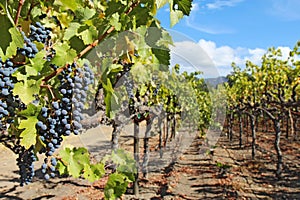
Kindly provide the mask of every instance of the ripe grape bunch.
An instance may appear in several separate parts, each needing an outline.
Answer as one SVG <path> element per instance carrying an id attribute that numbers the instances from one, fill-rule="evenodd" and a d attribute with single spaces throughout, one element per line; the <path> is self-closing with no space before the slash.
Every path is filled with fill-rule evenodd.
<path id="1" fill-rule="evenodd" d="M 14 122 L 15 115 L 17 110 L 22 110 L 26 109 L 26 106 L 20 99 L 17 95 L 13 95 L 13 90 L 16 82 L 17 82 L 16 78 L 12 76 L 14 72 L 18 69 L 18 66 L 13 63 L 12 59 L 6 59 L 4 62 L 0 57 L 0 129 L 5 130 L 9 127 L 8 125 Z M 28 37 L 22 32 L 24 40 L 24 46 L 17 48 L 17 52 L 26 57 L 30 58 L 34 58 L 39 51 L 34 41 L 42 43 L 46 46 L 50 39 L 50 30 L 45 28 L 38 22 L 34 25 L 30 25 L 30 32 Z M 19 172 L 21 179 L 21 185 L 28 184 L 32 179 L 34 175 L 34 168 L 33 164 L 36 160 L 35 154 L 32 146 L 27 150 L 19 144 L 16 144 L 15 152 L 18 154 L 17 163 L 19 167 Z"/>
<path id="2" fill-rule="evenodd" d="M 38 50 L 34 41 L 42 43 L 46 46 L 50 39 L 51 39 L 50 34 L 51 33 L 50 29 L 46 28 L 43 26 L 38 22 L 36 22 L 36 26 L 32 25 L 30 25 L 30 32 L 28 37 L 26 36 L 24 32 L 21 32 L 23 36 L 25 42 L 23 48 L 18 48 L 18 52 L 19 52 L 23 55 L 29 58 L 34 58 L 35 56 L 38 52 Z M 51 57 L 52 57 L 52 55 L 48 55 Z M 54 53 L 56 52 L 51 52 Z"/>
<path id="3" fill-rule="evenodd" d="M 0 129 L 2 130 L 6 130 L 8 124 L 12 123 L 15 115 L 15 109 L 20 108 L 20 109 L 24 108 L 24 104 L 22 104 L 18 96 L 14 96 L 12 93 L 13 87 L 14 89 L 15 78 L 12 77 L 12 75 L 15 71 L 18 68 L 15 68 L 13 63 L 12 61 L 8 59 L 7 59 L 4 63 L 0 57 Z"/>
<path id="4" fill-rule="evenodd" d="M 44 177 L 47 181 L 51 177 L 55 177 L 55 168 L 57 164 L 57 160 L 53 155 L 55 150 L 59 148 L 63 139 L 62 136 L 69 136 L 72 132 L 76 135 L 80 133 L 82 126 L 80 122 L 83 118 L 82 112 L 84 108 L 84 103 L 87 97 L 86 91 L 88 90 L 90 84 L 93 84 L 94 78 L 93 73 L 86 63 L 83 68 L 84 69 L 79 68 L 75 62 L 64 69 L 58 77 L 60 87 L 58 88 L 61 98 L 53 99 L 50 105 L 42 107 L 40 118 L 36 125 L 40 135 L 40 138 L 46 146 L 44 150 L 47 157 L 44 159 L 44 163 L 42 165 L 42 172 L 44 173 Z M 54 65 L 52 69 L 56 70 L 58 68 Z"/>
<path id="5" fill-rule="evenodd" d="M 5 131 L 8 127 L 8 125 L 14 122 L 15 113 L 16 109 L 24 110 L 26 107 L 21 101 L 17 95 L 13 96 L 13 91 L 14 85 L 16 81 L 12 74 L 18 69 L 14 65 L 12 61 L 8 58 L 4 63 L 0 57 L 0 129 Z M 36 160 L 36 158 L 32 148 L 26 151 L 25 148 L 17 144 L 15 149 L 18 154 L 17 165 L 19 166 L 20 182 L 21 185 L 28 184 L 32 179 L 34 175 L 34 166 L 33 164 Z"/>
<path id="6" fill-rule="evenodd" d="M 9 124 L 13 123 L 16 111 L 16 109 L 22 110 L 26 108 L 17 95 L 13 95 L 14 84 L 16 83 L 16 79 L 11 75 L 18 69 L 10 59 L 6 59 L 4 62 L 0 57 L 0 130 L 6 130 Z M 17 152 L 18 154 L 17 163 L 19 167 L 19 172 L 21 179 L 21 185 L 28 184 L 32 179 L 34 175 L 34 168 L 33 164 L 36 160 L 35 155 L 32 149 L 27 150 L 19 145 L 17 145 Z M 37 23 L 38 29 L 34 26 L 30 25 L 31 32 L 28 39 L 23 32 L 24 44 L 23 48 L 18 48 L 18 52 L 25 56 L 29 58 L 33 58 L 38 52 L 37 46 L 32 41 L 44 42 L 48 39 L 50 34 L 49 30 L 45 30 L 39 23 Z"/>
<path id="7" fill-rule="evenodd" d="M 120 60 L 118 63 L 119 65 L 120 63 L 123 67 L 123 71 L 120 76 L 124 78 L 124 85 L 127 93 L 128 99 L 128 106 L 129 114 L 131 115 L 135 113 L 135 109 L 134 90 L 134 83 L 133 79 L 130 74 L 131 66 L 132 68 L 133 63 L 125 63 Z"/>
<path id="8" fill-rule="evenodd" d="M 17 159 L 17 164 L 19 167 L 21 179 L 20 181 L 20 185 L 22 186 L 25 184 L 29 184 L 32 180 L 33 177 L 35 173 L 34 168 L 34 162 L 37 160 L 35 155 L 33 147 L 32 147 L 27 150 L 23 147 L 19 146 L 18 158 Z"/>

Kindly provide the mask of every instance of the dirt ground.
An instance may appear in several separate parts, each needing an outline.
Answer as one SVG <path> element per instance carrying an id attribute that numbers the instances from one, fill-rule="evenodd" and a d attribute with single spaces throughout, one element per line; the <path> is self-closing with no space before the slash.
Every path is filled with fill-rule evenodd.
<path id="1" fill-rule="evenodd" d="M 221 134 L 212 155 L 207 153 L 207 149 L 203 148 L 204 143 L 204 139 L 196 137 L 190 146 L 185 150 L 183 154 L 178 156 L 176 160 L 170 160 L 171 153 L 164 154 L 160 168 L 150 170 L 147 180 L 142 178 L 139 183 L 140 187 L 140 192 L 139 196 L 131 195 L 133 189 L 129 188 L 127 193 L 121 199 L 218 199 L 300 199 L 300 142 L 290 141 L 282 137 L 281 144 L 284 157 L 283 158 L 284 165 L 282 177 L 278 180 L 275 176 L 276 160 L 276 155 L 273 146 L 274 133 L 258 133 L 257 155 L 255 160 L 251 160 L 251 138 L 244 137 L 244 145 L 239 149 L 237 137 L 234 137 L 231 143 L 225 134 Z M 24 187 L 20 187 L 18 181 L 17 167 L 15 163 L 15 156 L 10 151 L 0 147 L 1 166 L 0 171 L 0 199 L 32 199 L 36 200 L 43 199 L 68 200 L 102 199 L 105 177 L 101 180 L 92 183 L 79 179 L 75 179 L 67 177 L 55 178 L 47 182 L 40 178 L 40 171 L 38 171 L 33 183 Z M 110 128 L 106 127 L 98 127 L 85 136 L 78 138 L 74 137 L 69 139 L 69 143 L 80 146 L 86 146 L 92 153 L 97 158 L 106 153 L 109 146 L 110 134 Z M 128 150 L 132 148 L 132 140 L 127 136 L 123 136 L 120 141 L 122 147 Z M 153 139 L 151 144 L 151 155 L 155 156 L 157 151 L 156 139 Z M 41 165 L 37 164 L 37 168 Z"/>

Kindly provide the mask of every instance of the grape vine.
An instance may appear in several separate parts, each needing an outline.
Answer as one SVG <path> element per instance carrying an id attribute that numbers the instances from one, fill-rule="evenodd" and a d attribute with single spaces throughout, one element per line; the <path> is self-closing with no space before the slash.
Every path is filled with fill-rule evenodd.
<path id="1" fill-rule="evenodd" d="M 64 137 L 82 132 L 83 113 L 88 107 L 86 102 L 92 100 L 90 96 L 96 94 L 95 88 L 97 84 L 103 90 L 105 111 L 106 117 L 113 121 L 114 114 L 110 102 L 117 101 L 114 86 L 122 76 L 126 78 L 125 84 L 129 101 L 129 107 L 130 115 L 139 114 L 136 109 L 137 97 L 133 82 L 135 78 L 129 76 L 138 74 L 138 67 L 143 67 L 141 77 L 146 77 L 147 72 L 152 72 L 162 64 L 169 65 L 170 56 L 169 46 L 171 42 L 167 33 L 161 26 L 155 16 L 158 9 L 162 8 L 166 3 L 170 4 L 170 17 L 172 26 L 191 11 L 192 2 L 187 0 L 183 3 L 174 0 L 149 2 L 144 0 L 130 1 L 86 1 L 80 2 L 72 0 L 68 2 L 59 0 L 49 1 L 39 0 L 27 1 L 22 0 L 8 3 L 4 1 L 0 1 L 0 19 L 4 26 L 0 31 L 0 35 L 4 37 L 0 45 L 0 122 L 1 130 L 0 141 L 18 155 L 17 164 L 20 170 L 21 185 L 30 183 L 34 175 L 34 164 L 39 153 L 43 155 L 42 172 L 46 180 L 56 176 L 57 172 L 77 175 L 88 169 L 82 169 L 79 173 L 71 172 L 69 165 L 75 164 L 61 154 L 57 155 L 57 150 L 61 148 Z M 111 47 L 110 58 L 103 61 L 100 66 L 86 59 L 89 52 L 104 43 L 106 38 L 112 37 L 124 31 L 134 32 L 147 38 L 143 41 L 135 37 L 124 37 L 120 40 L 116 40 Z M 151 31 L 144 31 L 150 27 L 155 27 L 159 32 L 159 38 L 151 39 Z M 112 191 L 119 197 L 127 186 L 128 180 L 123 187 Z M 86 163 L 92 174 L 102 167 Z M 112 186 L 117 179 L 114 174 L 109 182 Z M 161 87 L 156 87 L 154 98 L 159 92 Z M 65 154 L 71 155 L 73 150 L 65 150 Z M 100 178 L 104 174 L 100 173 L 93 180 Z M 113 196 L 109 186 L 106 190 L 110 191 L 108 195 Z M 145 52 L 142 46 L 149 46 Z M 102 74 L 96 74 L 99 67 Z M 120 45 L 120 41 L 126 41 L 124 45 Z M 168 66 L 160 70 L 168 71 Z"/>

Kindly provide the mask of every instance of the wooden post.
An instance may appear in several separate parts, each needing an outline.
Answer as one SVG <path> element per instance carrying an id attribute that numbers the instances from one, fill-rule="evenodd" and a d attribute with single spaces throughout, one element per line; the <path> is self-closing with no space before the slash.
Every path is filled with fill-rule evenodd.
<path id="1" fill-rule="evenodd" d="M 139 178 L 139 124 L 138 122 L 134 122 L 134 157 L 136 164 L 136 171 L 134 185 L 133 191 L 134 189 L 134 195 L 139 195 L 139 184 L 138 186 Z"/>
<path id="2" fill-rule="evenodd" d="M 143 177 L 146 178 L 147 178 L 148 170 L 149 154 L 149 143 L 150 133 L 152 122 L 151 118 L 146 121 L 147 123 L 147 124 L 144 140 L 144 156 L 142 166 Z"/>

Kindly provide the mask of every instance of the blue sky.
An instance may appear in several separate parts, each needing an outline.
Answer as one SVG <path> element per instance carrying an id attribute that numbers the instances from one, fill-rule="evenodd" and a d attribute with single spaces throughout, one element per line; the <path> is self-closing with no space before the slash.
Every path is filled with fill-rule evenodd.
<path id="1" fill-rule="evenodd" d="M 231 62 L 235 62 L 242 68 L 246 60 L 250 60 L 259 65 L 261 57 L 269 47 L 281 48 L 285 55 L 296 43 L 300 38 L 300 0 L 194 0 L 191 14 L 183 19 L 171 29 L 177 33 L 179 37 L 174 37 L 178 56 L 180 53 L 181 60 L 186 60 L 186 62 L 181 61 L 178 57 L 173 57 L 172 62 L 178 62 L 186 68 L 190 67 L 187 63 L 191 63 L 197 67 L 201 66 L 201 70 L 204 71 L 206 76 L 216 76 L 217 74 L 210 73 L 208 69 L 213 65 L 218 71 L 219 75 L 227 75 L 231 70 L 230 66 Z M 169 23 L 169 12 L 164 8 L 159 11 L 157 17 L 161 22 L 163 27 L 170 28 Z M 201 52 L 200 47 L 205 53 Z"/>

